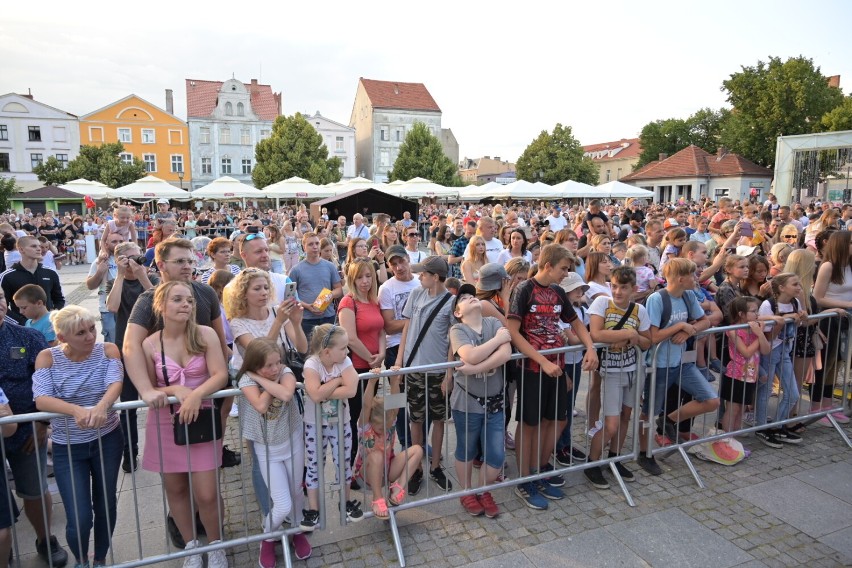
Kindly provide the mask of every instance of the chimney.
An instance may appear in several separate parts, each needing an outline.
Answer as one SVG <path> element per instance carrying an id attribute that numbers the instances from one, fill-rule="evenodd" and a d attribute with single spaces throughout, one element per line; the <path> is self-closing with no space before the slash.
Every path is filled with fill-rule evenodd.
<path id="1" fill-rule="evenodd" d="M 282 113 L 282 95 L 279 91 L 279 93 L 273 93 L 273 98 L 275 99 L 276 103 L 277 111 L 277 115 L 281 115 Z"/>
<path id="2" fill-rule="evenodd" d="M 165 89 L 166 97 L 166 111 L 170 114 L 174 114 L 174 110 L 173 89 Z"/>
<path id="3" fill-rule="evenodd" d="M 495 161 L 500 162 L 501 160 L 502 159 L 498 156 L 495 156 L 494 159 Z"/>
<path id="4" fill-rule="evenodd" d="M 31 88 L 28 88 L 28 93 L 25 95 L 20 95 L 31 100 L 34 100 L 34 98 L 31 91 Z"/>
<path id="5" fill-rule="evenodd" d="M 484 156 L 484 159 L 489 160 L 491 159 L 490 156 Z"/>
<path id="6" fill-rule="evenodd" d="M 830 87 L 839 88 L 840 86 L 840 75 L 835 75 L 827 78 L 828 86 Z"/>
<path id="7" fill-rule="evenodd" d="M 721 159 L 723 157 L 728 153 L 726 148 L 723 146 L 719 146 L 717 150 L 717 159 Z"/>
<path id="8" fill-rule="evenodd" d="M 658 158 L 659 161 L 663 161 L 663 160 L 667 159 L 668 155 L 667 153 L 659 153 Z"/>

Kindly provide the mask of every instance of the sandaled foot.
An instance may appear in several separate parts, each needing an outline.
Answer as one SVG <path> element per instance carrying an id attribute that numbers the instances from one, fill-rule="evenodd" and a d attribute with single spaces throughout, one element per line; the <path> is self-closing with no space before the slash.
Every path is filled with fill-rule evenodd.
<path id="1" fill-rule="evenodd" d="M 387 504 L 384 498 L 379 498 L 379 499 L 372 501 L 371 505 L 373 514 L 377 518 L 385 520 L 389 519 L 389 514 Z"/>
<path id="2" fill-rule="evenodd" d="M 391 506 L 397 506 L 402 503 L 405 499 L 406 495 L 406 490 L 397 482 L 395 482 L 389 486 L 389 493 L 388 500 Z"/>

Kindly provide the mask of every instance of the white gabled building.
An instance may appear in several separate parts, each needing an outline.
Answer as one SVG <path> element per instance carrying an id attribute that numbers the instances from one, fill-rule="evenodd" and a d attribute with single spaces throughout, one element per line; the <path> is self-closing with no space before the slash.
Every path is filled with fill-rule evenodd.
<path id="1" fill-rule="evenodd" d="M 53 156 L 66 165 L 79 155 L 80 145 L 79 123 L 77 116 L 34 100 L 31 94 L 24 95 L 12 93 L 0 96 L 0 176 L 7 178 L 14 177 L 18 185 L 26 191 L 44 186 L 32 169 Z"/>
<path id="2" fill-rule="evenodd" d="M 343 181 L 357 177 L 356 168 L 356 129 L 323 117 L 318 110 L 313 116 L 306 113 L 303 116 L 317 131 L 322 136 L 328 150 L 329 158 L 336 157 L 340 158 L 342 162 L 340 170 Z"/>

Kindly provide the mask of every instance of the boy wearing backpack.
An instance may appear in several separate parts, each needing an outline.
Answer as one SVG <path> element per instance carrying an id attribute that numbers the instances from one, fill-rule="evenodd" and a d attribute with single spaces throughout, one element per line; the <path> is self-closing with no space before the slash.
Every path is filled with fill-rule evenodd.
<path id="1" fill-rule="evenodd" d="M 601 403 L 604 420 L 603 429 L 597 431 L 592 438 L 589 457 L 591 462 L 600 459 L 604 447 L 609 444 L 609 457 L 613 458 L 620 453 L 628 430 L 637 388 L 641 389 L 642 378 L 637 372 L 637 346 L 644 351 L 651 347 L 649 316 L 645 307 L 633 301 L 637 281 L 635 268 L 622 266 L 613 270 L 610 279 L 612 297 L 598 296 L 589 307 L 591 338 L 598 343 L 608 343 L 609 347 L 603 350 L 600 356 L 600 372 L 603 378 Z M 599 466 L 584 469 L 585 478 L 596 488 L 605 489 L 610 488 Z M 616 462 L 615 467 L 624 481 L 631 482 L 635 480 L 634 474 L 620 462 Z"/>
<path id="2" fill-rule="evenodd" d="M 715 412 L 719 405 L 719 396 L 696 366 L 696 354 L 692 339 L 697 334 L 709 328 L 710 324 L 693 290 L 696 265 L 690 260 L 683 258 L 673 258 L 666 264 L 664 273 L 667 283 L 666 288 L 651 295 L 645 303 L 650 320 L 650 334 L 652 343 L 656 348 L 649 350 L 649 363 L 656 366 L 656 377 L 653 416 L 658 416 L 663 409 L 668 388 L 673 385 L 680 384 L 680 388 L 692 396 L 693 400 L 667 413 L 661 420 L 663 434 L 673 441 L 677 440 L 677 422 L 709 412 Z M 662 471 L 653 456 L 649 455 L 647 435 L 643 433 L 640 437 L 640 450 L 639 465 L 651 475 L 660 475 Z M 645 383 L 642 419 L 647 423 L 650 407 L 651 381 Z"/>

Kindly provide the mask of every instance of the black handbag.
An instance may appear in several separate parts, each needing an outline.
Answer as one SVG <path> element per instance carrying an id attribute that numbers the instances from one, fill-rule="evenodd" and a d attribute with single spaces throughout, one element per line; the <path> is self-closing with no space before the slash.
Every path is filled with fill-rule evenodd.
<path id="1" fill-rule="evenodd" d="M 216 406 L 200 408 L 197 419 L 191 423 L 181 423 L 174 411 L 174 407 L 171 403 L 169 406 L 172 419 L 174 443 L 180 446 L 210 442 L 221 439 L 224 435 L 221 423 L 221 415 Z M 165 359 L 163 339 L 161 331 L 160 341 L 161 347 L 161 369 L 166 386 L 170 386 Z"/>

